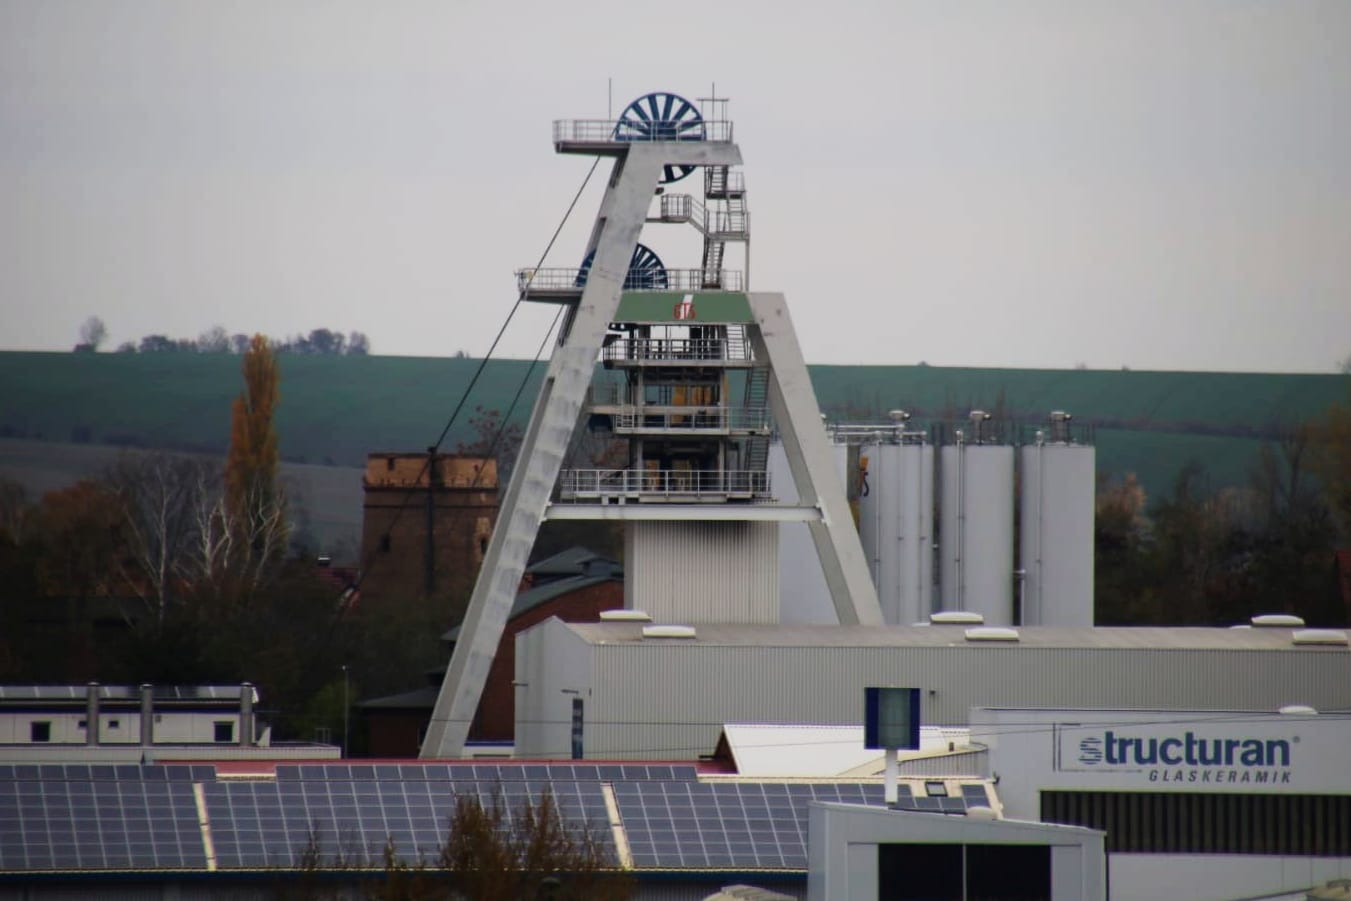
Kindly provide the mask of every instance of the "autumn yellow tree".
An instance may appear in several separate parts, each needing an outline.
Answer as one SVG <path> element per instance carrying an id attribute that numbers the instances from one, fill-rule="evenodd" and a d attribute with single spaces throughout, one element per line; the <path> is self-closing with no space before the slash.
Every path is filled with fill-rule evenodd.
<path id="1" fill-rule="evenodd" d="M 278 477 L 279 451 L 273 416 L 279 399 L 279 371 L 276 356 L 265 335 L 255 334 L 242 358 L 243 389 L 233 403 L 231 437 L 225 472 L 225 505 L 226 531 L 230 539 L 229 554 L 222 559 L 254 585 L 263 579 L 272 566 L 284 553 L 288 536 L 286 498 Z"/>

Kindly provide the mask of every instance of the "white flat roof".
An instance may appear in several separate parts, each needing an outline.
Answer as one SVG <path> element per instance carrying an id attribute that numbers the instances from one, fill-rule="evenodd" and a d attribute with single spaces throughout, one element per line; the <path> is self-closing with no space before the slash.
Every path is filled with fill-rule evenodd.
<path id="1" fill-rule="evenodd" d="M 860 725 L 793 724 L 789 725 L 732 723 L 723 725 L 723 732 L 735 761 L 738 775 L 748 777 L 818 777 L 880 775 L 886 765 L 882 751 L 864 748 L 864 727 Z M 915 756 L 929 757 L 938 752 L 946 752 L 950 741 L 964 749 L 970 745 L 970 729 L 958 727 L 921 726 L 919 752 L 901 752 L 902 759 Z"/>
<path id="2" fill-rule="evenodd" d="M 643 639 L 640 625 L 621 623 L 566 623 L 566 627 L 590 644 L 600 645 L 626 643 L 660 646 L 833 647 L 966 647 L 983 651 L 1021 647 L 1081 649 L 1111 648 L 1124 649 L 1247 651 L 1284 651 L 1292 653 L 1351 653 L 1346 646 L 1294 645 L 1291 639 L 1293 629 L 1275 628 L 1249 629 L 1190 627 L 1101 627 L 1083 628 L 1023 626 L 1018 629 L 1019 641 L 991 643 L 967 641 L 964 625 L 892 626 L 697 624 L 697 637 L 676 642 L 660 639 Z"/>

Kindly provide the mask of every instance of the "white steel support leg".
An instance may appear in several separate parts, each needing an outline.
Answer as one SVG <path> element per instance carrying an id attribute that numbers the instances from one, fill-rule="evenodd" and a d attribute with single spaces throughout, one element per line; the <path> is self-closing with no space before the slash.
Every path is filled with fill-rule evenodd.
<path id="1" fill-rule="evenodd" d="M 618 309 L 624 280 L 664 164 L 671 162 L 741 162 L 737 147 L 693 142 L 680 145 L 634 143 L 616 162 L 593 232 L 594 259 L 581 298 L 569 313 L 542 386 L 468 607 L 420 754 L 424 758 L 460 756 L 494 657 L 589 386 L 604 336 Z"/>
<path id="2" fill-rule="evenodd" d="M 858 533 L 846 500 L 841 475 L 837 473 L 806 365 L 782 293 L 750 293 L 748 297 L 757 326 L 749 330 L 756 358 L 770 362 L 769 400 L 772 414 L 778 427 L 801 505 L 819 505 L 823 519 L 808 524 L 840 625 L 881 625 L 884 621 Z"/>

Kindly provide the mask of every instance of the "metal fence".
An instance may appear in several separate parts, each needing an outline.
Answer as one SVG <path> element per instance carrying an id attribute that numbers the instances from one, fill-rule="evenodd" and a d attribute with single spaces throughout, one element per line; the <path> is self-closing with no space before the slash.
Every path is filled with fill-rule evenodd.
<path id="1" fill-rule="evenodd" d="M 559 480 L 559 497 L 563 500 L 582 500 L 606 497 L 619 497 L 661 499 L 696 499 L 700 497 L 769 497 L 769 474 L 762 471 L 741 470 L 721 471 L 602 469 L 562 470 Z"/>
<path id="2" fill-rule="evenodd" d="M 697 141 L 731 142 L 733 134 L 732 121 L 703 121 L 697 129 L 692 129 L 687 121 L 659 121 L 642 122 L 642 129 L 627 127 L 620 129 L 621 120 L 572 119 L 553 121 L 553 143 L 588 143 L 681 142 Z M 679 135 L 675 140 L 671 135 Z"/>
<path id="3" fill-rule="evenodd" d="M 654 411 L 649 408 L 633 406 L 614 412 L 614 432 L 661 431 L 682 432 L 699 430 L 718 431 L 739 431 L 768 433 L 770 426 L 768 411 L 763 408 L 700 406 L 678 411 Z"/>
<path id="4" fill-rule="evenodd" d="M 736 338 L 730 335 L 726 338 L 624 338 L 613 342 L 603 347 L 602 360 L 609 361 L 704 362 L 734 360 L 750 360 L 745 338 Z"/>
<path id="5" fill-rule="evenodd" d="M 631 272 L 623 290 L 681 292 L 696 292 L 705 290 L 742 291 L 744 284 L 743 272 L 736 270 L 667 269 L 651 272 Z M 541 294 L 581 294 L 589 271 L 578 268 L 540 268 L 517 270 L 516 275 L 518 291 Z"/>

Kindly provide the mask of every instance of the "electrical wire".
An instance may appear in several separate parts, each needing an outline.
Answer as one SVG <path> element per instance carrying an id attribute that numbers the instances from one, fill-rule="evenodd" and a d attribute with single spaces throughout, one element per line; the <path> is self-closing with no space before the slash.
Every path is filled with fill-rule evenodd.
<path id="1" fill-rule="evenodd" d="M 435 442 L 429 449 L 430 453 L 420 469 L 414 484 L 420 483 L 428 474 L 433 455 L 442 445 L 458 418 L 521 305 L 528 300 L 535 276 L 548 256 L 594 174 L 601 159 L 596 157 L 537 261 L 519 295 L 498 331 L 485 355 L 481 359 Z M 509 424 L 510 418 L 561 316 L 564 306 L 560 305 L 551 325 L 519 385 L 508 410 L 502 417 L 489 446 L 488 455 L 491 456 Z M 375 550 L 370 549 L 349 590 L 358 590 L 376 559 Z M 412 494 L 407 494 L 402 500 L 382 535 L 387 540 L 412 500 Z M 469 486 L 471 490 L 477 486 L 482 473 L 480 468 Z"/>
<path id="2" fill-rule="evenodd" d="M 430 492 L 430 467 L 434 456 L 446 439 L 521 305 L 528 300 L 535 276 L 547 258 L 599 165 L 601 157 L 596 157 L 579 186 L 487 351 L 478 365 L 418 472 L 414 485 L 427 478 Z M 330 645 L 335 630 L 347 611 L 351 599 L 355 597 L 377 559 L 377 549 L 388 540 L 413 498 L 412 493 L 406 493 L 383 532 L 381 541 L 367 551 L 358 568 L 356 578 L 343 589 L 328 628 L 313 658 L 319 666 L 319 653 Z M 494 452 L 509 423 L 511 414 L 522 395 L 544 350 L 560 319 L 563 309 L 561 304 L 555 317 L 519 385 L 507 412 L 503 415 L 489 446 L 489 456 Z M 481 467 L 475 473 L 470 489 L 477 487 L 482 471 Z"/>

